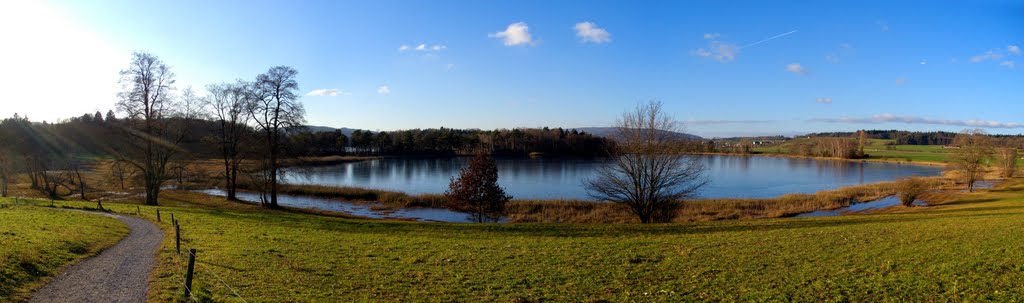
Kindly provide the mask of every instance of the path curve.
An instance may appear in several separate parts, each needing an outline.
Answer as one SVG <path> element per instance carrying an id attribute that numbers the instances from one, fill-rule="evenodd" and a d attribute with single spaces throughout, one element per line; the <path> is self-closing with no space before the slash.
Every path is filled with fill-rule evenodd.
<path id="1" fill-rule="evenodd" d="M 148 288 L 149 273 L 154 268 L 156 252 L 163 240 L 163 233 L 158 226 L 146 220 L 135 217 L 89 212 L 113 217 L 123 222 L 131 229 L 130 233 L 122 240 L 98 255 L 73 265 L 57 276 L 33 295 L 30 302 L 145 302 Z"/>

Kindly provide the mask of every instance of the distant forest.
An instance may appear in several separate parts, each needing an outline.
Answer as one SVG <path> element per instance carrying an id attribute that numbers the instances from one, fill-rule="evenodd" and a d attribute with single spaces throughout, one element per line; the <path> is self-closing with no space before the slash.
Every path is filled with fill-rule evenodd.
<path id="1" fill-rule="evenodd" d="M 866 137 L 874 139 L 886 139 L 895 140 L 894 144 L 899 145 L 949 145 L 953 143 L 953 139 L 959 133 L 953 132 L 940 131 L 928 132 L 916 132 L 896 130 L 865 130 Z M 1014 145 L 1024 140 L 1024 135 L 997 135 L 991 134 L 987 136 L 992 138 L 997 145 Z M 857 135 L 857 132 L 825 132 L 819 133 L 808 134 L 807 137 L 853 137 Z"/>
<path id="2" fill-rule="evenodd" d="M 531 153 L 584 157 L 597 157 L 606 156 L 613 145 L 610 140 L 583 132 L 558 128 L 525 128 L 490 130 L 467 130 L 442 127 L 438 129 L 420 129 L 374 132 L 362 130 L 354 130 L 350 136 L 345 136 L 340 130 L 331 132 L 301 132 L 290 136 L 292 143 L 292 150 L 298 154 L 315 156 L 345 154 L 370 155 L 468 155 L 483 147 L 495 155 L 527 155 Z"/>
<path id="3" fill-rule="evenodd" d="M 496 155 L 525 156 L 531 153 L 542 153 L 551 156 L 599 157 L 606 156 L 613 145 L 610 140 L 583 132 L 558 128 L 526 128 L 491 130 L 462 130 L 442 127 L 438 129 L 420 129 L 376 132 L 356 130 L 347 136 L 339 130 L 314 132 L 300 128 L 289 129 L 283 143 L 285 156 L 294 157 L 346 155 L 394 155 L 423 156 L 467 155 L 475 152 L 479 148 L 484 148 Z M 105 115 L 98 112 L 68 119 L 58 123 L 32 122 L 26 117 L 16 116 L 0 120 L 0 138 L 4 138 L 1 148 L 11 154 L 72 155 L 83 157 L 102 157 L 112 155 L 112 149 L 125 144 L 125 129 L 113 112 L 109 111 Z M 218 158 L 219 149 L 216 144 L 218 121 L 198 119 L 186 124 L 190 127 L 180 145 L 186 157 L 196 159 Z M 258 135 L 254 129 L 248 129 L 253 145 Z"/>

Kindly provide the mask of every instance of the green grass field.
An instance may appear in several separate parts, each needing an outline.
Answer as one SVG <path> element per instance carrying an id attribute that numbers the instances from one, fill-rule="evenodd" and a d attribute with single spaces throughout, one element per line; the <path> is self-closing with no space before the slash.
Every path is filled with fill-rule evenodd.
<path id="1" fill-rule="evenodd" d="M 192 207 L 160 207 L 164 217 L 161 226 L 169 231 L 168 215 L 173 212 L 181 223 L 185 248 L 198 248 L 196 293 L 201 299 L 222 302 L 241 302 L 235 291 L 248 301 L 341 302 L 398 301 L 485 301 L 508 302 L 570 301 L 871 301 L 1024 301 L 1024 199 L 1024 179 L 1017 178 L 990 192 L 961 194 L 939 206 L 893 209 L 881 214 L 828 217 L 743 220 L 659 225 L 443 224 L 360 220 L 263 210 L 221 202 L 202 202 Z M 153 275 L 149 301 L 172 301 L 180 299 L 186 259 L 174 252 L 173 236 L 168 236 L 159 254 L 159 264 Z M 135 205 L 111 205 L 117 212 L 135 213 Z M 155 220 L 153 207 L 143 207 L 143 217 Z M 64 202 L 64 206 L 88 206 L 92 203 Z"/>
<path id="2" fill-rule="evenodd" d="M 945 164 L 949 163 L 949 155 L 956 149 L 949 149 L 939 145 L 890 145 L 894 140 L 872 139 L 868 139 L 868 143 L 863 150 L 869 155 L 868 159 L 873 160 L 933 164 Z M 788 145 L 784 144 L 779 146 L 759 147 L 752 150 L 757 153 L 770 155 L 775 154 L 781 154 L 786 152 Z M 1024 159 L 1018 159 L 1018 165 L 1024 165 Z"/>
<path id="3" fill-rule="evenodd" d="M 45 277 L 55 275 L 64 267 L 80 259 L 93 255 L 117 242 L 128 233 L 127 227 L 119 221 L 108 217 L 44 207 L 13 205 L 15 200 L 0 198 L 0 258 L 0 302 L 17 301 L 27 299 L 29 292 L 39 287 L 46 281 Z"/>

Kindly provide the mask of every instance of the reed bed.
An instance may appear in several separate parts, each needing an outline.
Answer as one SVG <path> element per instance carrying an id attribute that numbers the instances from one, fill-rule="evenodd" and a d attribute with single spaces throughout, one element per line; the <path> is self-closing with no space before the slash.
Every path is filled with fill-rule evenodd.
<path id="1" fill-rule="evenodd" d="M 813 194 L 789 194 L 774 198 L 752 198 L 748 199 L 732 198 L 698 199 L 684 202 L 678 210 L 673 222 L 684 222 L 738 219 L 769 218 L 786 217 L 819 210 L 830 210 L 848 206 L 853 203 L 868 202 L 894 195 L 898 192 L 897 182 L 881 182 L 820 191 Z M 517 200 L 509 204 L 508 211 L 509 222 L 518 223 L 636 223 L 637 220 L 624 205 L 614 203 L 574 200 Z M 948 181 L 939 177 L 923 178 L 930 188 L 948 187 Z"/>

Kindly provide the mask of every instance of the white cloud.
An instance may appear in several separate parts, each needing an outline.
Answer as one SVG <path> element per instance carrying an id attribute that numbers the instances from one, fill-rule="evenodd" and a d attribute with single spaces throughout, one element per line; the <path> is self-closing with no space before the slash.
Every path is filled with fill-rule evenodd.
<path id="1" fill-rule="evenodd" d="M 798 74 L 805 75 L 807 74 L 807 71 L 801 64 L 797 63 L 791 63 L 786 66 L 786 71 Z"/>
<path id="2" fill-rule="evenodd" d="M 387 95 L 391 93 L 390 87 L 386 85 L 382 85 L 377 88 L 377 93 L 380 95 Z"/>
<path id="3" fill-rule="evenodd" d="M 344 96 L 351 95 L 351 93 L 342 91 L 338 89 L 319 89 L 308 92 L 305 96 L 328 96 L 332 97 L 337 96 Z"/>
<path id="4" fill-rule="evenodd" d="M 828 54 L 826 55 L 825 56 L 825 60 L 831 63 L 839 63 L 840 61 L 839 57 L 836 55 L 832 54 Z"/>
<path id="5" fill-rule="evenodd" d="M 852 50 L 854 48 L 852 44 L 848 43 L 842 43 L 838 46 L 843 49 Z"/>
<path id="6" fill-rule="evenodd" d="M 581 22 L 574 25 L 577 37 L 581 38 L 583 42 L 587 42 L 599 44 L 611 42 L 611 37 L 610 33 L 591 22 Z"/>
<path id="7" fill-rule="evenodd" d="M 1012 60 L 1006 60 L 1008 61 L 1003 61 L 998 64 L 1001 66 L 1003 66 L 1012 69 L 1015 67 L 1015 62 Z"/>
<path id="8" fill-rule="evenodd" d="M 733 61 L 738 56 L 740 49 L 737 45 L 718 41 L 711 41 L 708 49 L 700 48 L 690 53 L 697 56 L 716 60 L 720 62 L 726 62 Z"/>
<path id="9" fill-rule="evenodd" d="M 441 45 L 437 44 L 433 45 L 429 45 L 424 43 L 421 43 L 415 46 L 405 45 L 401 45 L 398 51 L 403 52 L 412 50 L 422 52 L 435 52 L 443 50 L 447 48 L 445 45 Z"/>
<path id="10" fill-rule="evenodd" d="M 825 104 L 832 104 L 833 101 L 832 98 L 816 98 L 815 101 L 816 103 Z"/>
<path id="11" fill-rule="evenodd" d="M 1014 55 L 1021 55 L 1022 53 L 1022 51 L 1020 47 L 1016 45 L 1010 45 L 1007 47 L 1007 51 Z"/>
<path id="12" fill-rule="evenodd" d="M 972 63 L 979 63 L 984 61 L 993 60 L 999 60 L 1005 56 L 1000 52 L 994 51 L 993 49 L 982 54 L 971 57 L 969 61 Z"/>
<path id="13" fill-rule="evenodd" d="M 901 86 L 905 84 L 906 84 L 907 80 L 906 77 L 900 77 L 895 80 L 896 85 L 900 85 Z"/>
<path id="14" fill-rule="evenodd" d="M 879 29 L 883 32 L 888 32 L 890 29 L 889 25 L 884 21 L 879 21 L 875 23 L 881 28 Z"/>
<path id="15" fill-rule="evenodd" d="M 704 39 L 716 39 L 721 36 L 720 34 L 716 33 L 705 33 L 703 36 Z"/>
<path id="16" fill-rule="evenodd" d="M 498 38 L 503 40 L 504 45 L 509 46 L 532 44 L 533 40 L 527 24 L 523 22 L 517 22 L 507 26 L 506 30 L 489 34 L 488 36 L 492 38 Z"/>
<path id="17" fill-rule="evenodd" d="M 945 125 L 968 127 L 997 128 L 1024 128 L 1024 123 L 1006 122 L 973 119 L 969 120 L 957 120 L 935 119 L 912 116 L 898 116 L 890 114 L 881 114 L 865 118 L 850 118 L 846 117 L 842 118 L 813 119 L 809 121 L 816 122 L 839 123 L 857 123 L 868 124 L 891 123 L 922 124 Z"/>

